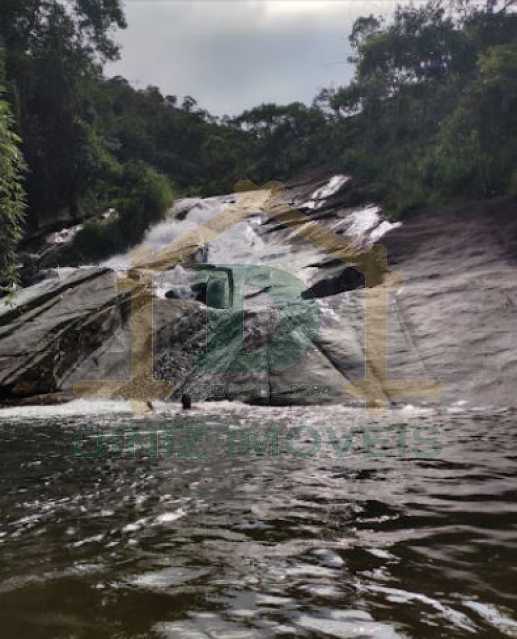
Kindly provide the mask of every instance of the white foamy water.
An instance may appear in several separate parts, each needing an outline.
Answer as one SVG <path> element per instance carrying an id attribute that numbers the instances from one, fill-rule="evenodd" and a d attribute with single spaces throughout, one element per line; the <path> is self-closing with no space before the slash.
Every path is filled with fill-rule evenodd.
<path id="1" fill-rule="evenodd" d="M 348 235 L 355 237 L 364 235 L 380 223 L 380 215 L 381 209 L 377 206 L 373 205 L 369 205 L 351 213 L 346 219 L 348 226 L 346 230 Z"/>
<path id="2" fill-rule="evenodd" d="M 16 418 L 19 419 L 46 419 L 58 417 L 89 416 L 96 417 L 94 416 L 124 414 L 133 415 L 133 410 L 131 402 L 124 400 L 77 399 L 60 405 L 38 406 L 24 406 L 0 409 L 0 420 Z"/>
<path id="3" fill-rule="evenodd" d="M 353 424 L 369 416 L 390 419 L 418 420 L 419 418 L 455 414 L 462 415 L 474 411 L 480 414 L 505 414 L 509 409 L 505 407 L 479 407 L 471 410 L 466 407 L 453 406 L 440 408 L 407 404 L 396 407 L 373 409 L 330 404 L 309 408 L 305 406 L 253 406 L 237 401 L 224 400 L 215 402 L 211 401 L 194 402 L 191 411 L 184 411 L 179 401 L 172 402 L 153 400 L 151 410 L 146 403 L 126 400 L 108 400 L 89 398 L 73 400 L 65 404 L 44 406 L 25 406 L 0 409 L 0 421 L 25 420 L 43 420 L 74 417 L 95 418 L 109 417 L 122 418 L 128 417 L 137 420 L 150 418 L 166 419 L 180 415 L 194 420 L 218 418 L 222 415 L 230 415 L 238 418 L 241 423 L 255 423 L 257 419 L 302 419 L 307 428 L 320 425 L 322 421 L 341 419 L 345 422 Z"/>
<path id="4" fill-rule="evenodd" d="M 332 229 L 341 233 L 355 241 L 359 245 L 366 247 L 370 246 L 379 240 L 388 233 L 401 226 L 400 222 L 392 223 L 382 218 L 382 209 L 375 204 L 370 204 L 352 211 L 332 225 Z"/>
<path id="5" fill-rule="evenodd" d="M 130 268 L 133 264 L 133 254 L 145 251 L 159 252 L 168 247 L 175 241 L 188 234 L 198 235 L 200 245 L 202 241 L 201 230 L 203 225 L 216 215 L 223 211 L 226 203 L 234 201 L 231 196 L 204 199 L 198 198 L 190 198 L 178 201 L 171 210 L 167 219 L 155 225 L 148 230 L 141 244 L 131 253 L 114 256 L 102 264 L 116 270 L 124 270 Z M 188 217 L 181 219 L 188 211 Z"/>
<path id="6" fill-rule="evenodd" d="M 332 196 L 339 192 L 342 187 L 352 179 L 348 176 L 342 175 L 335 175 L 325 185 L 315 190 L 312 194 L 309 200 L 302 205 L 303 208 L 316 209 L 324 205 L 325 201 Z"/>
<path id="7" fill-rule="evenodd" d="M 306 285 L 310 286 L 315 270 L 310 266 L 320 262 L 326 257 L 325 246 L 320 246 L 310 240 L 314 224 L 324 224 L 331 230 L 353 239 L 360 246 L 367 247 L 401 224 L 383 220 L 381 208 L 372 204 L 351 210 L 338 211 L 336 218 L 323 221 L 309 221 L 304 225 L 298 225 L 286 233 L 264 234 L 264 211 L 250 212 L 247 218 L 229 228 L 206 244 L 205 224 L 225 211 L 226 206 L 237 202 L 238 194 L 220 197 L 183 199 L 176 202 L 167 219 L 149 229 L 140 245 L 130 253 L 113 257 L 102 265 L 118 270 L 125 270 L 132 267 L 136 255 L 155 256 L 181 238 L 189 237 L 193 245 L 200 245 L 195 257 L 196 261 L 216 265 L 257 265 L 277 268 L 293 275 Z M 192 297 L 190 286 L 195 278 L 179 266 L 165 273 L 157 274 L 155 282 L 155 294 L 161 298 L 173 286 L 179 298 Z M 349 176 L 337 174 L 313 192 L 309 200 L 302 204 L 300 208 L 313 209 L 321 208 L 329 198 L 337 194 L 351 180 Z"/>

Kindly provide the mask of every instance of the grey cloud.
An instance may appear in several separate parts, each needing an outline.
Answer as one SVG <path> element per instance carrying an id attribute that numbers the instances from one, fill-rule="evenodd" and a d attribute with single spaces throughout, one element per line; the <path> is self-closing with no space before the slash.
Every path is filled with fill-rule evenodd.
<path id="1" fill-rule="evenodd" d="M 390 3 L 341 1 L 323 2 L 317 11 L 297 10 L 298 2 L 288 7 L 286 12 L 262 0 L 199 0 L 191 2 L 180 0 L 131 0 L 125 4 L 129 28 L 117 36 L 123 47 L 121 60 L 105 69 L 109 75 L 122 74 L 140 88 L 149 84 L 158 85 L 165 94 L 193 95 L 204 108 L 216 114 L 234 114 L 263 102 L 279 102 L 303 101 L 309 103 L 321 87 L 343 84 L 351 78 L 352 70 L 345 60 L 350 53 L 347 37 L 356 16 L 384 11 Z"/>

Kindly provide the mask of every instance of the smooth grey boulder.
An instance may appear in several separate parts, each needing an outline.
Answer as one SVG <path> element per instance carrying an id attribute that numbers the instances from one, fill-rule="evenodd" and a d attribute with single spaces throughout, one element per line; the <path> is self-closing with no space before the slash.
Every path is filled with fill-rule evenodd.
<path id="1" fill-rule="evenodd" d="M 143 288 L 125 290 L 115 272 L 105 269 L 78 269 L 63 279 L 51 279 L 20 292 L 12 303 L 3 302 L 0 306 L 0 393 L 6 400 L 69 390 L 79 395 L 91 385 L 104 396 L 143 399 L 164 399 L 187 392 L 195 399 L 231 399 L 264 404 L 314 404 L 332 402 L 362 402 L 369 398 L 354 394 L 355 385 L 364 375 L 364 357 L 362 339 L 364 291 L 354 291 L 337 295 L 324 302 L 299 300 L 256 309 L 241 310 L 212 308 L 193 300 L 156 299 Z M 395 361 L 395 370 L 404 372 L 409 349 L 400 326 L 394 323 L 394 341 L 402 345 Z M 143 373 L 141 364 L 150 354 L 150 370 Z M 144 320 L 139 329 L 137 320 L 142 312 Z M 382 390 L 378 399 L 386 398 Z"/>
<path id="2" fill-rule="evenodd" d="M 59 391 L 75 366 L 83 360 L 91 356 L 123 322 L 125 294 L 121 295 L 116 286 L 114 273 L 106 269 L 79 269 L 61 280 L 57 278 L 46 280 L 30 288 L 21 290 L 13 299 L 1 300 L 0 305 L 0 391 L 3 396 L 26 396 Z"/>
<path id="3" fill-rule="evenodd" d="M 222 218 L 210 246 L 216 256 L 230 246 L 237 251 L 236 266 L 192 265 L 176 280 L 163 270 L 159 296 L 140 271 L 118 274 L 106 268 L 56 269 L 41 282 L 0 300 L 0 398 L 11 403 L 42 395 L 95 393 L 132 399 L 179 398 L 185 393 L 194 399 L 232 399 L 259 404 L 315 404 L 333 402 L 372 404 L 467 401 L 475 405 L 516 405 L 517 372 L 517 203 L 510 198 L 413 216 L 400 227 L 382 220 L 368 204 L 358 211 L 350 208 L 359 196 L 349 183 L 326 199 L 313 197 L 329 188 L 328 173 L 292 183 L 270 200 L 261 221 L 250 226 L 230 208 L 233 224 L 227 230 Z M 215 271 L 233 271 L 235 290 L 230 296 L 218 279 L 210 280 Z M 187 285 L 197 299 L 163 299 L 168 289 L 181 297 Z M 384 265 L 368 247 L 384 245 L 388 261 Z M 177 224 L 188 221 L 190 201 Z M 192 285 L 202 272 L 207 279 Z M 270 278 L 267 269 L 270 265 L 277 269 Z M 363 221 L 364 235 L 355 233 Z M 258 217 L 253 204 L 248 211 Z M 343 243 L 351 250 L 342 252 Z"/>
<path id="4" fill-rule="evenodd" d="M 476 406 L 517 406 L 517 241 L 517 200 L 510 198 L 501 198 L 441 211 L 426 211 L 407 220 L 402 227 L 386 238 L 385 242 L 391 269 L 399 274 L 398 306 L 428 372 L 440 386 L 438 400 L 442 403 L 464 402 Z"/>

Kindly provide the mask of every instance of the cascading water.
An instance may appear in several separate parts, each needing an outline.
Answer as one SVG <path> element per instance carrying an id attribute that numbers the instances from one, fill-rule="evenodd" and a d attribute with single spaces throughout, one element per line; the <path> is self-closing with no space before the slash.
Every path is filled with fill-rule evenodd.
<path id="1" fill-rule="evenodd" d="M 79 269 L 62 280 L 47 282 L 19 296 L 20 308 L 30 313 L 46 296 L 61 295 L 58 306 L 45 307 L 50 330 L 42 320 L 35 326 L 34 345 L 42 355 L 28 358 L 24 365 L 33 377 L 32 394 L 75 389 L 85 380 L 113 378 L 122 380 L 106 387 L 113 397 L 145 397 L 147 385 L 136 373 L 148 359 L 150 350 L 154 352 L 154 375 L 176 389 L 188 386 L 201 396 L 278 403 L 365 402 L 373 394 L 377 401 L 387 402 L 390 394 L 384 383 L 388 357 L 379 346 L 380 362 L 365 369 L 365 349 L 383 343 L 382 326 L 390 318 L 390 340 L 397 356 L 390 359 L 389 367 L 400 376 L 408 366 L 412 376 L 415 372 L 415 356 L 406 339 L 394 301 L 381 291 L 376 299 L 364 294 L 366 256 L 377 239 L 398 226 L 382 219 L 380 209 L 371 204 L 353 207 L 345 205 L 351 181 L 346 175 L 336 175 L 319 181 L 314 180 L 282 189 L 264 189 L 221 197 L 179 200 L 166 220 L 150 228 L 141 244 L 128 253 L 111 258 L 98 269 Z M 140 279 L 154 298 L 152 314 L 138 327 L 127 311 L 127 292 Z M 14 356 L 1 381 L 10 393 L 26 390 L 28 376 Z M 75 330 L 75 322 L 93 327 L 91 340 Z M 63 346 L 51 336 L 59 328 Z M 367 390 L 357 387 L 369 378 Z M 69 311 L 71 300 L 77 298 L 73 312 Z M 6 352 L 17 352 L 7 341 Z M 376 321 L 373 332 L 369 317 Z M 209 390 L 198 391 L 208 383 Z"/>
<path id="2" fill-rule="evenodd" d="M 319 263 L 327 257 L 325 249 L 306 241 L 300 244 L 300 224 L 286 233 L 268 233 L 269 214 L 259 208 L 205 244 L 202 231 L 204 226 L 216 216 L 222 214 L 227 206 L 236 203 L 238 195 L 202 199 L 194 198 L 179 200 L 170 212 L 166 220 L 155 225 L 148 231 L 139 247 L 127 254 L 116 256 L 106 261 L 103 265 L 116 270 L 127 270 L 135 266 L 133 255 L 143 253 L 150 255 L 159 253 L 187 234 L 192 236 L 199 245 L 196 261 L 209 264 L 270 266 L 290 273 L 308 286 L 317 276 Z M 347 238 L 359 248 L 364 249 L 379 241 L 385 234 L 398 227 L 401 223 L 391 223 L 381 217 L 381 209 L 373 204 L 352 208 L 346 208 L 326 219 L 318 219 L 317 211 L 322 209 L 329 199 L 337 195 L 350 181 L 349 176 L 335 175 L 311 193 L 308 199 L 302 202 L 303 197 L 292 203 L 293 210 L 308 211 L 307 224 L 321 225 L 330 231 Z M 181 287 L 189 284 L 191 280 L 182 265 L 158 276 L 157 294 L 162 296 L 168 285 Z"/>
<path id="3" fill-rule="evenodd" d="M 193 392 L 215 379 L 226 388 L 224 395 L 253 401 L 318 403 L 322 401 L 353 400 L 353 392 L 346 390 L 363 374 L 364 346 L 361 334 L 365 322 L 364 295 L 349 296 L 345 291 L 364 286 L 364 277 L 339 259 L 328 265 L 329 258 L 335 257 L 335 243 L 363 253 L 388 232 L 400 226 L 382 219 L 380 207 L 370 204 L 352 208 L 339 205 L 340 192 L 351 182 L 347 176 L 335 175 L 311 191 L 291 194 L 278 216 L 270 200 L 250 205 L 245 215 L 216 234 L 210 231 L 214 219 L 231 215 L 232 207 L 239 207 L 241 194 L 214 198 L 180 200 L 171 211 L 168 219 L 150 229 L 141 244 L 131 254 L 112 258 L 105 265 L 119 270 L 132 268 L 137 255 L 151 260 L 188 236 L 195 264 L 182 264 L 163 268 L 152 276 L 156 298 L 197 299 L 212 307 L 230 310 L 227 317 L 210 311 L 208 323 L 218 333 L 205 338 L 211 345 L 212 351 L 199 370 L 192 370 L 184 382 Z M 233 291 L 214 295 L 226 279 L 227 271 L 233 273 Z M 254 358 L 249 358 L 242 344 L 256 339 L 262 346 L 253 346 Z M 160 371 L 171 368 L 171 356 L 165 355 L 158 361 Z M 297 215 L 294 223 L 282 223 L 282 215 Z M 330 239 L 312 241 L 322 228 Z M 386 398 L 385 391 L 380 383 L 375 393 L 378 399 Z M 395 333 L 399 341 L 403 331 L 396 326 Z M 389 305 L 383 312 L 390 314 L 394 310 Z M 328 205 L 333 203 L 330 216 Z"/>

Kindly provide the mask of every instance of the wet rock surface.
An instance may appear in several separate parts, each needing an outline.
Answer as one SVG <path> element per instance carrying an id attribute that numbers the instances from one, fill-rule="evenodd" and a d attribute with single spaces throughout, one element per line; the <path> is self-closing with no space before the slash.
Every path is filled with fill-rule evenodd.
<path id="1" fill-rule="evenodd" d="M 433 215 L 426 213 L 409 220 L 385 241 L 391 269 L 400 274 L 397 298 L 398 305 L 426 368 L 441 383 L 441 400 L 447 401 L 458 397 L 478 405 L 516 405 L 515 388 L 517 381 L 517 202 L 509 198 L 467 206 Z"/>
<path id="2" fill-rule="evenodd" d="M 256 404 L 378 403 L 464 400 L 513 404 L 517 369 L 515 325 L 517 297 L 517 204 L 512 200 L 500 200 L 436 214 L 427 211 L 400 224 L 387 223 L 376 204 L 361 200 L 347 177 L 312 176 L 277 190 L 250 192 L 230 197 L 180 201 L 167 221 L 154 228 L 133 255 L 115 257 L 102 267 L 37 271 L 32 276 L 43 280 L 0 301 L 0 395 L 4 402 L 27 401 L 33 396 L 90 393 L 139 399 L 164 399 L 188 393 L 193 400 L 234 399 Z M 187 258 L 202 254 L 201 264 Z"/>

